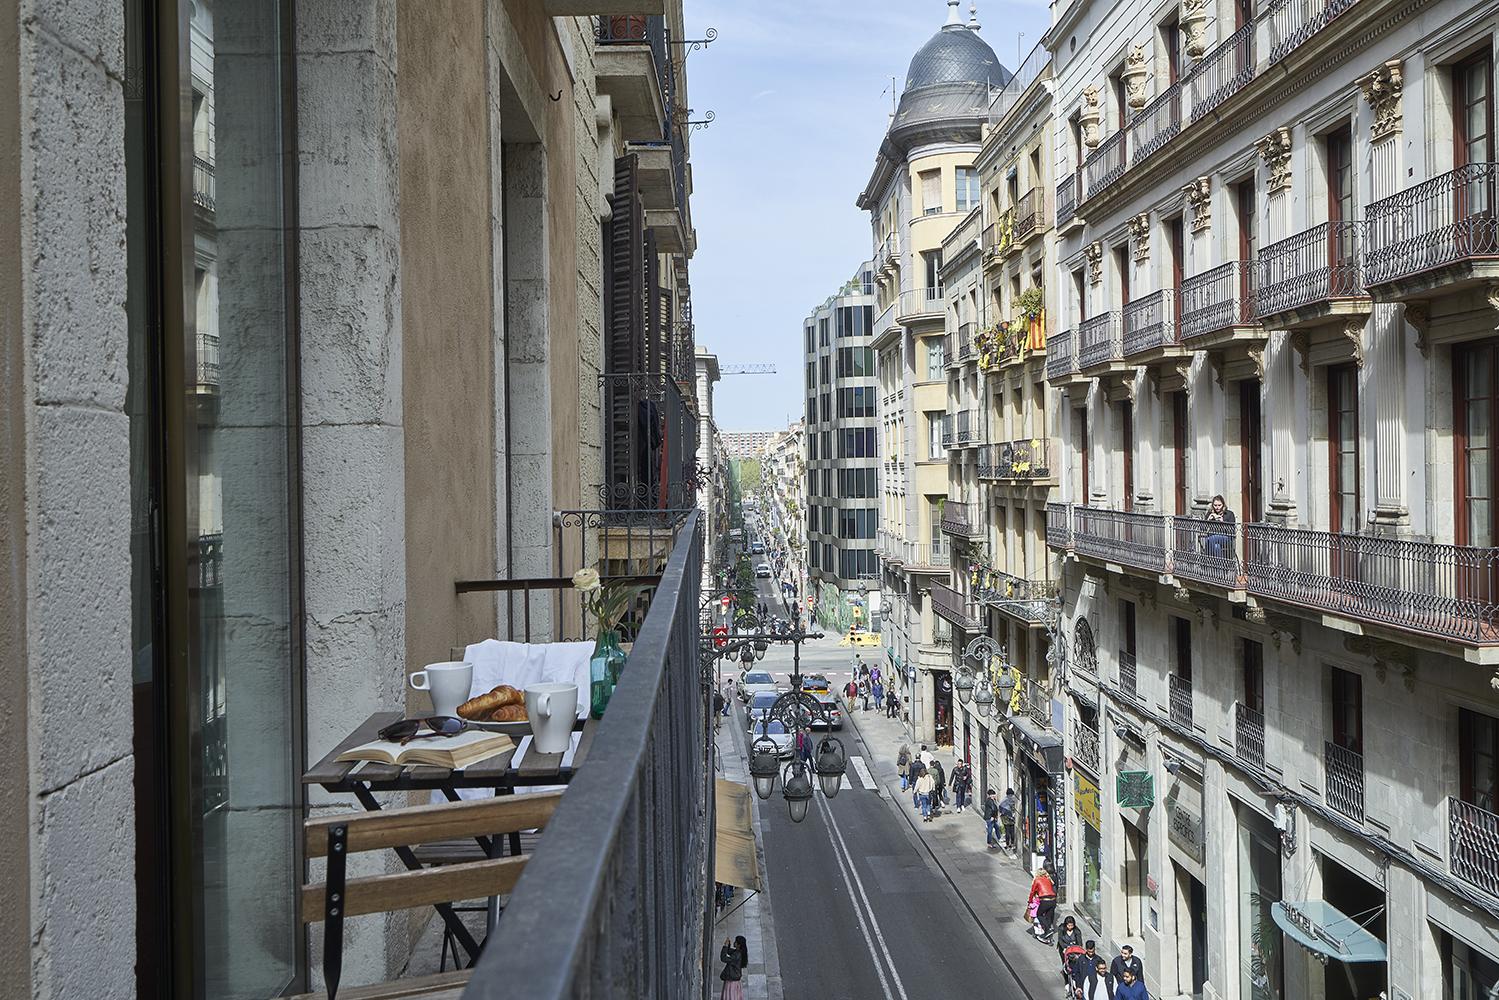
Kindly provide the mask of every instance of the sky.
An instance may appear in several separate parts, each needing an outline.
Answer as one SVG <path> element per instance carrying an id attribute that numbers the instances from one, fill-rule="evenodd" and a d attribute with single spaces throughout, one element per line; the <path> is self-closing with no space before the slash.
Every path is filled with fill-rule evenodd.
<path id="1" fill-rule="evenodd" d="M 717 354 L 722 365 L 774 363 L 777 375 L 726 375 L 715 387 L 715 417 L 721 430 L 778 429 L 803 416 L 801 321 L 842 284 L 873 251 L 870 222 L 854 203 L 869 177 L 892 110 L 891 77 L 902 87 L 911 56 L 947 20 L 946 0 L 685 0 L 688 37 L 700 39 L 711 25 L 719 34 L 711 46 L 688 54 L 688 94 L 696 120 L 713 110 L 716 121 L 691 135 L 692 216 L 699 243 L 690 265 L 696 343 Z M 1050 24 L 1045 0 L 1002 3 L 977 0 L 981 34 L 1011 72 Z M 961 15 L 967 22 L 970 0 L 962 0 Z"/>

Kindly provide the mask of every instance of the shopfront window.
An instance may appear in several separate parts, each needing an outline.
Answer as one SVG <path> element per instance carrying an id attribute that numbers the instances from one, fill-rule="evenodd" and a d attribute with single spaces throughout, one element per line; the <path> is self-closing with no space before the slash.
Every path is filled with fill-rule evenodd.
<path id="1" fill-rule="evenodd" d="M 1282 934 L 1271 916 L 1271 906 L 1282 899 L 1279 835 L 1269 820 L 1250 808 L 1240 805 L 1237 809 L 1239 825 L 1239 920 L 1241 967 L 1241 995 L 1249 1000 L 1282 1000 L 1284 993 Z"/>
<path id="2" fill-rule="evenodd" d="M 1101 871 L 1100 792 L 1097 784 L 1080 770 L 1074 770 L 1074 812 L 1079 816 L 1081 869 L 1076 899 L 1078 908 L 1096 926 L 1101 925 Z"/>

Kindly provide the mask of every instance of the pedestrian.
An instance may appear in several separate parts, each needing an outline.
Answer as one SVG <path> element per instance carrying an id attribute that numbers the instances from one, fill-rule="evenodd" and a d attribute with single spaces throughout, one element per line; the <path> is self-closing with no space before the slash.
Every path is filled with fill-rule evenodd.
<path id="1" fill-rule="evenodd" d="M 1102 957 L 1096 953 L 1096 942 L 1090 938 L 1084 944 L 1084 953 L 1073 960 L 1071 967 L 1071 975 L 1075 984 L 1080 986 L 1097 964 L 1104 961 Z"/>
<path id="2" fill-rule="evenodd" d="M 929 771 L 934 779 L 934 788 L 932 802 L 932 817 L 938 816 L 947 790 L 947 778 L 941 762 L 934 757 L 929 766 Z"/>
<path id="3" fill-rule="evenodd" d="M 917 802 L 924 821 L 928 823 L 931 819 L 932 800 L 935 787 L 935 779 L 929 770 L 923 772 L 917 780 L 916 787 Z"/>
<path id="4" fill-rule="evenodd" d="M 1056 943 L 1059 956 L 1065 963 L 1066 950 L 1070 947 L 1081 948 L 1083 943 L 1082 933 L 1073 915 L 1069 914 L 1063 920 L 1057 934 Z"/>
<path id="5" fill-rule="evenodd" d="M 1214 495 L 1205 518 L 1209 522 L 1205 542 L 1208 555 L 1221 558 L 1233 554 L 1233 529 L 1235 522 L 1234 514 L 1228 509 L 1223 495 Z"/>
<path id="6" fill-rule="evenodd" d="M 950 777 L 955 810 L 960 811 L 965 808 L 968 803 L 971 784 L 971 766 L 965 761 L 959 761 L 954 767 Z"/>
<path id="7" fill-rule="evenodd" d="M 887 691 L 886 706 L 886 712 L 887 718 L 894 719 L 896 717 L 898 701 L 896 693 L 893 686 Z"/>
<path id="8" fill-rule="evenodd" d="M 1015 844 L 1015 818 L 1017 801 L 1013 788 L 1007 788 L 1004 798 L 998 804 L 999 819 L 1004 835 L 1004 846 L 1006 850 L 1014 850 Z"/>
<path id="9" fill-rule="evenodd" d="M 1078 985 L 1078 994 L 1081 1000 L 1114 1000 L 1117 996 L 1115 978 L 1108 973 L 1104 960 L 1100 957 Z"/>
<path id="10" fill-rule="evenodd" d="M 928 773 L 925 764 L 919 755 L 912 758 L 909 769 L 913 798 L 913 805 L 916 809 L 920 810 L 920 795 L 916 788 L 916 783 Z"/>
<path id="11" fill-rule="evenodd" d="M 1044 863 L 1037 870 L 1028 895 L 1027 910 L 1032 920 L 1032 933 L 1041 941 L 1048 941 L 1052 932 L 1056 900 L 1055 886 Z"/>
<path id="12" fill-rule="evenodd" d="M 725 710 L 727 706 L 727 703 L 722 692 L 715 690 L 713 700 L 713 708 L 715 715 L 723 715 L 727 714 Z"/>
<path id="13" fill-rule="evenodd" d="M 901 792 L 908 791 L 908 773 L 911 757 L 908 745 L 903 743 L 898 752 L 896 760 L 897 768 L 901 781 Z"/>
<path id="14" fill-rule="evenodd" d="M 875 665 L 871 670 L 870 674 L 871 680 L 874 684 L 879 684 L 881 680 L 881 671 L 879 666 Z"/>
<path id="15" fill-rule="evenodd" d="M 747 942 L 742 951 L 740 945 L 745 939 L 741 936 L 735 941 L 726 937 L 720 952 L 720 961 L 724 964 L 719 977 L 723 983 L 721 1000 L 743 1000 L 742 980 L 744 968 L 747 963 Z"/>
<path id="16" fill-rule="evenodd" d="M 1133 972 L 1135 979 L 1144 983 L 1143 963 L 1134 953 L 1132 946 L 1124 943 L 1120 948 L 1120 954 L 1115 957 L 1110 964 L 1110 972 L 1116 982 L 1122 980 L 1123 973 L 1127 969 Z"/>
<path id="17" fill-rule="evenodd" d="M 871 684 L 867 677 L 861 681 L 859 688 L 862 704 L 862 711 L 867 712 L 869 709 L 869 704 Z"/>
<path id="18" fill-rule="evenodd" d="M 872 690 L 872 696 L 877 710 L 881 709 L 885 702 L 883 686 L 877 678 L 873 681 Z"/>
<path id="19" fill-rule="evenodd" d="M 847 708 L 851 712 L 854 706 L 854 701 L 858 693 L 858 685 L 852 676 L 842 690 Z"/>
<path id="20" fill-rule="evenodd" d="M 1147 990 L 1143 979 L 1136 976 L 1131 969 L 1125 969 L 1116 984 L 1113 1000 L 1150 1000 L 1150 996 Z"/>
<path id="21" fill-rule="evenodd" d="M 922 743 L 918 755 L 924 765 L 929 767 L 936 758 L 929 750 L 926 744 Z"/>
<path id="22" fill-rule="evenodd" d="M 994 789 L 987 789 L 982 813 L 986 828 L 986 836 L 988 848 L 992 850 L 998 849 L 1001 845 L 1001 835 L 999 829 L 999 810 Z"/>
<path id="23" fill-rule="evenodd" d="M 798 730 L 795 739 L 795 747 L 798 757 L 805 763 L 810 761 L 811 753 L 811 735 L 805 730 Z"/>

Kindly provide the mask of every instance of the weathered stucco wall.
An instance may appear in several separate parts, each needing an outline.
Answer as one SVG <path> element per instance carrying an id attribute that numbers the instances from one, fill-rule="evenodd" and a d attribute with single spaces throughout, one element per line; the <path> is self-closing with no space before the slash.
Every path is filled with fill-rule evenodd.
<path id="1" fill-rule="evenodd" d="M 485 20 L 483 6 L 463 0 L 437 0 L 398 7 L 397 44 L 403 66 L 418 69 L 397 75 L 401 202 L 400 235 L 404 370 L 407 601 L 406 656 L 408 671 L 448 657 L 450 648 L 497 635 L 493 601 L 481 595 L 456 596 L 453 580 L 495 576 L 494 552 L 496 547 L 494 449 L 493 255 L 488 221 L 490 140 L 486 96 Z M 411 693 L 412 709 L 427 709 L 427 695 Z"/>

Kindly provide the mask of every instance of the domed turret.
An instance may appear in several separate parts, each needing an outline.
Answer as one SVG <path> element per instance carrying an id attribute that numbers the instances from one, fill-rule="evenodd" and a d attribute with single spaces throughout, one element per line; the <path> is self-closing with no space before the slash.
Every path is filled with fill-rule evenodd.
<path id="1" fill-rule="evenodd" d="M 890 132 L 890 138 L 904 148 L 931 141 L 972 141 L 970 134 L 985 117 L 991 89 L 1004 86 L 1011 77 L 988 44 L 977 33 L 976 15 L 971 24 L 963 24 L 958 13 L 959 0 L 948 0 L 948 22 L 917 51 L 909 66 L 904 87 Z"/>

